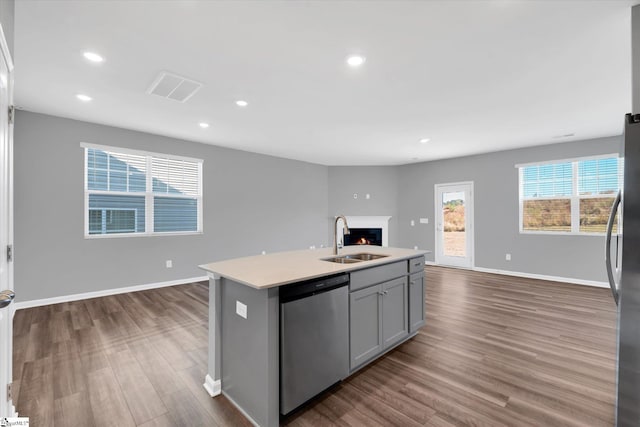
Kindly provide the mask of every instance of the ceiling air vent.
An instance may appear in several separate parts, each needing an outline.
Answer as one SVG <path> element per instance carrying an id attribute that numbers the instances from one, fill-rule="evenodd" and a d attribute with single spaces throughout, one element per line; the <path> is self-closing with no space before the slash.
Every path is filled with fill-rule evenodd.
<path id="1" fill-rule="evenodd" d="M 185 102 L 195 94 L 203 85 L 202 83 L 168 72 L 161 72 L 151 85 L 147 91 L 147 93 L 157 95 L 166 98 L 181 102 Z"/>

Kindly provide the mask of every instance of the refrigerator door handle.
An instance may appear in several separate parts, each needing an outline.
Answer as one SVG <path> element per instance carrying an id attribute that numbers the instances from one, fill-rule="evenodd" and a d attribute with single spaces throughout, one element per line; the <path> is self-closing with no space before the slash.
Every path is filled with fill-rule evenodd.
<path id="1" fill-rule="evenodd" d="M 621 191 L 619 191 L 617 195 L 611 210 L 610 216 L 608 220 L 606 234 L 605 260 L 606 264 L 608 279 L 614 301 L 618 306 L 619 297 L 613 273 L 611 261 L 611 239 L 613 227 L 618 209 L 621 202 Z"/>

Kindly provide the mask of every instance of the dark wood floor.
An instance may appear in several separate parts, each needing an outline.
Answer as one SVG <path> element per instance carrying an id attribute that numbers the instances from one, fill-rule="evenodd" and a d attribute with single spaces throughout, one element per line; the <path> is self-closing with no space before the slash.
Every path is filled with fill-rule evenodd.
<path id="1" fill-rule="evenodd" d="M 211 399 L 202 386 L 207 369 L 208 323 L 208 283 L 204 282 L 21 310 L 14 317 L 14 388 L 18 411 L 21 416 L 28 416 L 32 427 L 54 426 L 58 427 L 123 426 L 248 426 L 252 425 L 223 397 Z"/>
<path id="2" fill-rule="evenodd" d="M 320 426 L 324 425 L 377 426 L 613 426 L 615 375 L 615 307 L 608 290 L 435 267 L 427 267 L 427 323 L 418 336 L 384 356 L 285 421 L 290 426 Z M 30 416 L 31 426 L 215 426 L 250 425 L 222 395 L 212 400 L 201 386 L 206 372 L 208 289 L 206 284 L 192 284 L 17 311 L 14 323 L 14 374 L 17 408 L 21 415 Z"/>

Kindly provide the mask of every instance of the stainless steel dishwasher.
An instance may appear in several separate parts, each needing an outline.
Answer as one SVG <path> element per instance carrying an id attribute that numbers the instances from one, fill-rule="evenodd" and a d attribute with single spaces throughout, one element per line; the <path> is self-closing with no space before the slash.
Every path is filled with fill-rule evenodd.
<path id="1" fill-rule="evenodd" d="M 347 377 L 349 373 L 349 347 L 348 292 L 349 274 L 342 274 L 321 279 L 284 286 L 280 290 L 280 413 L 285 415 L 334 384 Z"/>

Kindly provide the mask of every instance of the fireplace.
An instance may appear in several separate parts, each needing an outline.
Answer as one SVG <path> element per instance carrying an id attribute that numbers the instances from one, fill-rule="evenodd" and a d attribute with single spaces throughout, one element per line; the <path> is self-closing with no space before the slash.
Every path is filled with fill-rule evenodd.
<path id="1" fill-rule="evenodd" d="M 355 245 L 371 245 L 382 246 L 382 228 L 350 228 L 350 234 L 344 234 L 344 246 Z"/>
<path id="2" fill-rule="evenodd" d="M 343 241 L 345 246 L 357 244 L 356 242 L 361 238 L 372 241 L 371 245 L 376 245 L 386 247 L 388 246 L 388 232 L 390 216 L 354 216 L 346 215 L 348 226 L 352 234 L 344 236 Z M 360 244 L 365 244 L 361 242 Z"/>

